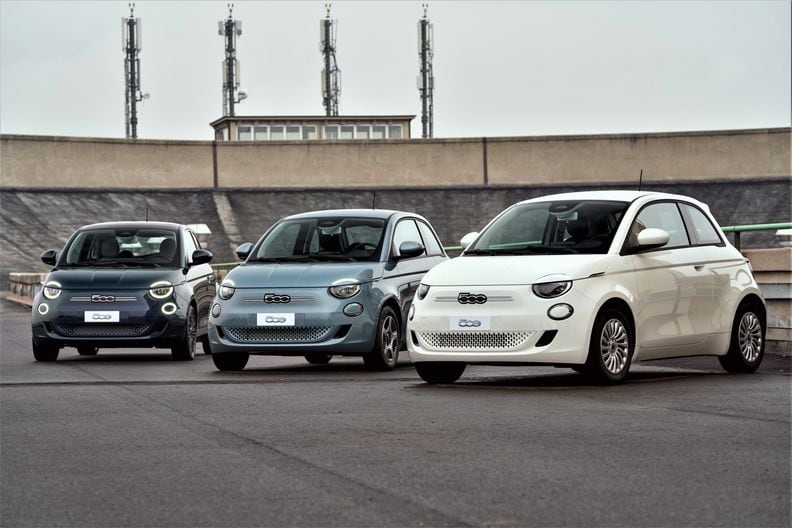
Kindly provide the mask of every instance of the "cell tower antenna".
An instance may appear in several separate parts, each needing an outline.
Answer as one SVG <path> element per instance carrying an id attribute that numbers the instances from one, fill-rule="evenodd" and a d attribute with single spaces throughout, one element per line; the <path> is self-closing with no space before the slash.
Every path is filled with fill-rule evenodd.
<path id="1" fill-rule="evenodd" d="M 139 54 L 141 50 L 141 20 L 134 16 L 135 3 L 129 3 L 130 17 L 122 17 L 122 50 L 124 54 L 125 89 L 125 134 L 127 139 L 137 139 L 137 128 L 138 124 L 137 109 L 137 103 L 149 98 L 149 94 L 141 92 L 140 85 L 140 61 Z"/>
<path id="2" fill-rule="evenodd" d="M 433 31 L 433 27 L 428 18 L 428 3 L 422 4 L 423 12 L 423 16 L 418 23 L 418 48 L 420 67 L 418 81 L 418 88 L 421 100 L 422 116 L 422 138 L 433 138 L 433 101 L 434 79 L 432 66 L 434 42 Z"/>
<path id="3" fill-rule="evenodd" d="M 234 3 L 228 3 L 228 19 L 218 21 L 218 34 L 224 38 L 225 59 L 222 64 L 223 80 L 223 116 L 235 116 L 235 105 L 247 98 L 247 94 L 240 89 L 240 63 L 236 56 L 237 39 L 242 33 L 242 22 L 233 18 Z"/>
<path id="4" fill-rule="evenodd" d="M 341 87 L 340 70 L 338 67 L 336 59 L 336 45 L 337 21 L 330 18 L 331 3 L 325 3 L 326 17 L 320 21 L 320 51 L 322 52 L 324 60 L 324 67 L 322 71 L 321 82 L 324 108 L 327 116 L 338 116 L 339 98 Z"/>

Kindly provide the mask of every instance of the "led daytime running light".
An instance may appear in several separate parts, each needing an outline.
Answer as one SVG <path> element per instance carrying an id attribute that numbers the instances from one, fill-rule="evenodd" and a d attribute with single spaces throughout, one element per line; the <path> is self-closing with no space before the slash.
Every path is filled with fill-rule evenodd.
<path id="1" fill-rule="evenodd" d="M 172 284 L 168 281 L 159 281 L 150 285 L 150 289 L 149 291 L 151 296 L 156 299 L 164 299 L 170 296 L 173 292 L 173 288 Z"/>
<path id="2" fill-rule="evenodd" d="M 54 300 L 60 296 L 62 292 L 62 286 L 59 282 L 55 281 L 48 281 L 43 288 L 43 293 L 44 297 L 50 300 Z"/>

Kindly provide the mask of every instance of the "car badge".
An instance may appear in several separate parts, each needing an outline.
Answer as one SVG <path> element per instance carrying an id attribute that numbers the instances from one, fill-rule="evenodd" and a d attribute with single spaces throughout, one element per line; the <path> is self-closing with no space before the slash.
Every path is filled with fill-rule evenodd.
<path id="1" fill-rule="evenodd" d="M 473 294 L 466 292 L 459 293 L 457 300 L 461 304 L 483 304 L 487 302 L 487 296 L 483 294 Z"/>
<path id="2" fill-rule="evenodd" d="M 291 301 L 291 297 L 288 295 L 281 295 L 269 293 L 265 294 L 263 299 L 265 303 L 288 303 Z"/>
<path id="3" fill-rule="evenodd" d="M 115 296 L 109 295 L 108 295 L 95 294 L 91 296 L 91 301 L 97 303 L 110 303 L 115 301 Z"/>

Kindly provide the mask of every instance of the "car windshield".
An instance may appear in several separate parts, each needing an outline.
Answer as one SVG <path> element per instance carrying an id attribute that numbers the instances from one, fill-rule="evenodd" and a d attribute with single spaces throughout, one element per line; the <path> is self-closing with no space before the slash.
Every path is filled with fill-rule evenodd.
<path id="1" fill-rule="evenodd" d="M 170 230 L 146 228 L 105 229 L 91 229 L 79 231 L 71 240 L 64 252 L 60 262 L 61 267 L 179 267 L 177 232 Z"/>
<path id="2" fill-rule="evenodd" d="M 385 225 L 385 220 L 371 218 L 323 217 L 286 220 L 281 222 L 274 227 L 259 244 L 251 257 L 250 262 L 289 262 L 322 261 L 330 262 L 379 261 Z"/>
<path id="3" fill-rule="evenodd" d="M 590 201 L 559 201 L 530 203 L 513 207 L 501 216 L 481 234 L 477 241 L 465 251 L 465 255 L 483 255 L 568 254 L 602 254 L 607 252 L 620 221 L 629 204 L 625 202 L 609 201 Z"/>

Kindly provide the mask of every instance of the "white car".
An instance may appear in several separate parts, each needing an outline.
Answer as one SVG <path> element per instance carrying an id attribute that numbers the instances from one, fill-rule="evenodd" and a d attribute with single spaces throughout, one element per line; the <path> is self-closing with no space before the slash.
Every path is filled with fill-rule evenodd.
<path id="1" fill-rule="evenodd" d="M 471 233 L 463 237 L 464 255 L 435 266 L 423 279 L 408 315 L 408 351 L 419 374 L 428 383 L 454 383 L 468 364 L 506 365 L 511 364 L 566 366 L 606 383 L 617 383 L 626 377 L 632 361 L 698 355 L 715 355 L 728 372 L 754 372 L 765 353 L 766 306 L 746 258 L 728 242 L 706 205 L 685 196 L 635 191 L 605 191 L 562 194 L 527 200 L 510 207 L 493 219 L 481 233 Z"/>

